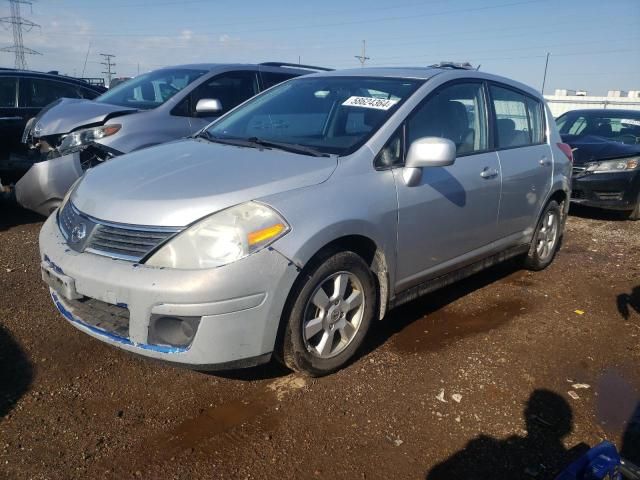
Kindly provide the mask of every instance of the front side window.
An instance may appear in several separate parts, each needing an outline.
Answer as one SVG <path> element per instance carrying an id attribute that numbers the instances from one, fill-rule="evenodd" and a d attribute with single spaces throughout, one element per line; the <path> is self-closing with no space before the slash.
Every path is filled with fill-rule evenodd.
<path id="1" fill-rule="evenodd" d="M 456 146 L 458 155 L 469 154 L 486 150 L 488 145 L 486 105 L 485 107 L 482 83 L 458 83 L 442 88 L 430 97 L 412 113 L 407 122 L 407 146 L 417 139 L 425 137 L 438 137 L 450 139 Z"/>
<path id="2" fill-rule="evenodd" d="M 0 108 L 16 108 L 17 78 L 13 77 L 0 77 Z"/>
<path id="3" fill-rule="evenodd" d="M 162 69 L 156 71 L 140 75 L 111 89 L 96 99 L 97 102 L 110 104 L 140 109 L 151 109 L 160 106 L 188 85 L 206 73 L 206 70 L 176 69 Z"/>
<path id="4" fill-rule="evenodd" d="M 190 96 L 190 100 L 192 113 L 195 113 L 195 108 L 199 100 L 204 99 L 215 99 L 219 100 L 222 106 L 222 111 L 215 115 L 222 115 L 246 100 L 252 97 L 258 93 L 257 75 L 253 72 L 227 72 L 214 77 L 195 88 Z"/>
<path id="5" fill-rule="evenodd" d="M 490 89 L 496 117 L 497 135 L 497 148 L 508 148 L 539 144 L 544 141 L 544 132 L 542 118 L 542 106 L 539 102 L 526 95 L 504 88 L 492 85 Z"/>
<path id="6" fill-rule="evenodd" d="M 296 76 L 298 76 L 290 73 L 274 72 L 264 72 L 264 71 L 260 73 L 261 79 L 262 77 L 263 88 L 266 89 L 283 82 L 287 80 Z"/>
<path id="7" fill-rule="evenodd" d="M 359 77 L 301 77 L 280 85 L 257 97 L 208 128 L 208 136 L 213 138 L 254 139 L 307 146 L 324 153 L 346 155 L 353 152 L 378 130 L 406 99 L 414 93 L 423 81 L 410 79 Z"/>

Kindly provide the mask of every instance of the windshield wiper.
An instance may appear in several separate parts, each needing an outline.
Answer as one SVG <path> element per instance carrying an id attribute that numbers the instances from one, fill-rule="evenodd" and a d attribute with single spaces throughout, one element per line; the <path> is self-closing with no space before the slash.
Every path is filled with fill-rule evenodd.
<path id="1" fill-rule="evenodd" d="M 251 141 L 238 138 L 234 138 L 218 137 L 211 134 L 206 130 L 204 130 L 194 136 L 194 138 L 202 138 L 210 142 L 244 147 L 257 148 L 256 143 Z"/>
<path id="2" fill-rule="evenodd" d="M 283 142 L 279 142 L 267 140 L 256 137 L 251 137 L 246 140 L 256 145 L 260 145 L 269 148 L 274 148 L 295 153 L 299 153 L 317 157 L 329 157 L 330 155 L 312 147 L 303 145 Z"/>

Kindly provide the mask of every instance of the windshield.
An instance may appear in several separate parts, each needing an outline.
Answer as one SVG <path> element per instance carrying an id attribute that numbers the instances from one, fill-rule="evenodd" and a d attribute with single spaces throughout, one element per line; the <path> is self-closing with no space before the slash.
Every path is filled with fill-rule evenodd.
<path id="1" fill-rule="evenodd" d="M 588 136 L 596 136 L 627 144 L 636 144 L 640 143 L 640 111 L 636 112 L 630 111 L 623 112 L 619 111 L 613 111 L 609 112 L 605 111 L 574 111 L 565 114 L 558 118 L 557 123 L 560 133 L 564 135 L 572 135 L 578 138 Z"/>
<path id="2" fill-rule="evenodd" d="M 361 146 L 423 82 L 417 80 L 359 77 L 318 77 L 314 78 L 298 78 L 282 84 L 255 98 L 215 123 L 206 130 L 207 137 L 213 139 L 241 139 L 283 143 L 313 148 L 318 152 L 345 155 L 351 153 Z"/>
<path id="3" fill-rule="evenodd" d="M 151 109 L 161 105 L 192 82 L 205 74 L 206 70 L 174 69 L 162 69 L 141 75 L 116 86 L 97 98 L 97 102 L 105 103 L 139 109 Z"/>

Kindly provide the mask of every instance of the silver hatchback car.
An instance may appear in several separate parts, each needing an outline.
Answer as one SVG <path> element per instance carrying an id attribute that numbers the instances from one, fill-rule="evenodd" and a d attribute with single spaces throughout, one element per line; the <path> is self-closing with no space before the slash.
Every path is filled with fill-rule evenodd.
<path id="1" fill-rule="evenodd" d="M 510 257 L 521 256 L 525 267 L 538 271 L 550 264 L 560 243 L 570 197 L 571 150 L 563 144 L 541 95 L 525 85 L 486 73 L 458 68 L 374 68 L 319 73 L 290 80 L 266 91 L 226 114 L 192 138 L 125 155 L 89 171 L 73 186 L 57 213 L 49 217 L 40 234 L 42 273 L 57 308 L 75 327 L 98 339 L 128 351 L 198 369 L 232 368 L 268 362 L 274 353 L 291 368 L 314 376 L 327 374 L 345 365 L 360 347 L 372 322 L 391 308 Z"/>

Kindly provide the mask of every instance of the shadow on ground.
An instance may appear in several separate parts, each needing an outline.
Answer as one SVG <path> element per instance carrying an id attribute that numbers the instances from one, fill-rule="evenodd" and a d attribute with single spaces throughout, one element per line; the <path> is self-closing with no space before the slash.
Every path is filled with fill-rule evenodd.
<path id="1" fill-rule="evenodd" d="M 627 424 L 627 427 L 623 436 L 621 450 L 621 456 L 625 459 L 635 464 L 640 466 L 640 403 L 638 403 L 634 412 Z"/>
<path id="2" fill-rule="evenodd" d="M 0 325 L 0 419 L 9 413 L 18 400 L 28 391 L 33 379 L 33 369 L 31 363 L 19 345 L 8 331 Z"/>
<path id="3" fill-rule="evenodd" d="M 589 219 L 609 221 L 628 221 L 629 212 L 603 209 L 575 204 L 571 203 L 569 214 L 577 217 Z"/>
<path id="4" fill-rule="evenodd" d="M 16 226 L 44 222 L 45 218 L 34 212 L 22 208 L 12 203 L 0 200 L 0 231 L 4 231 Z"/>
<path id="5" fill-rule="evenodd" d="M 589 449 L 586 444 L 580 444 L 570 449 L 564 447 L 563 440 L 573 429 L 573 413 L 571 407 L 563 397 L 549 390 L 539 389 L 531 393 L 524 410 L 524 420 L 527 432 L 526 436 L 514 435 L 505 439 L 498 439 L 485 435 L 481 435 L 471 440 L 464 448 L 430 470 L 425 476 L 426 480 L 445 480 L 458 479 L 473 480 L 488 479 L 497 480 L 530 479 L 553 479 L 559 472 Z"/>
<path id="6" fill-rule="evenodd" d="M 391 311 L 383 321 L 374 321 L 357 358 L 361 358 L 385 343 L 394 335 L 409 327 L 423 317 L 435 314 L 460 298 L 500 280 L 521 270 L 521 264 L 516 259 L 499 264 L 465 279 L 414 300 Z M 457 339 L 469 334 L 473 334 L 492 329 L 498 326 L 495 320 L 502 321 L 498 316 L 487 315 L 488 322 L 480 316 L 472 323 L 468 321 L 471 317 L 465 321 L 457 322 L 452 314 L 443 313 L 451 321 L 441 322 L 439 318 L 433 320 L 438 323 L 431 326 L 431 350 L 436 350 Z M 449 327 L 454 329 L 458 326 L 462 328 L 453 332 L 441 332 L 446 334 L 438 337 L 438 330 Z M 503 312 L 508 313 L 509 308 L 502 308 Z"/>
<path id="7" fill-rule="evenodd" d="M 640 315 L 640 286 L 635 286 L 631 291 L 631 293 L 624 293 L 617 296 L 617 308 L 622 317 L 626 320 L 629 320 L 632 311 L 634 311 Z"/>

